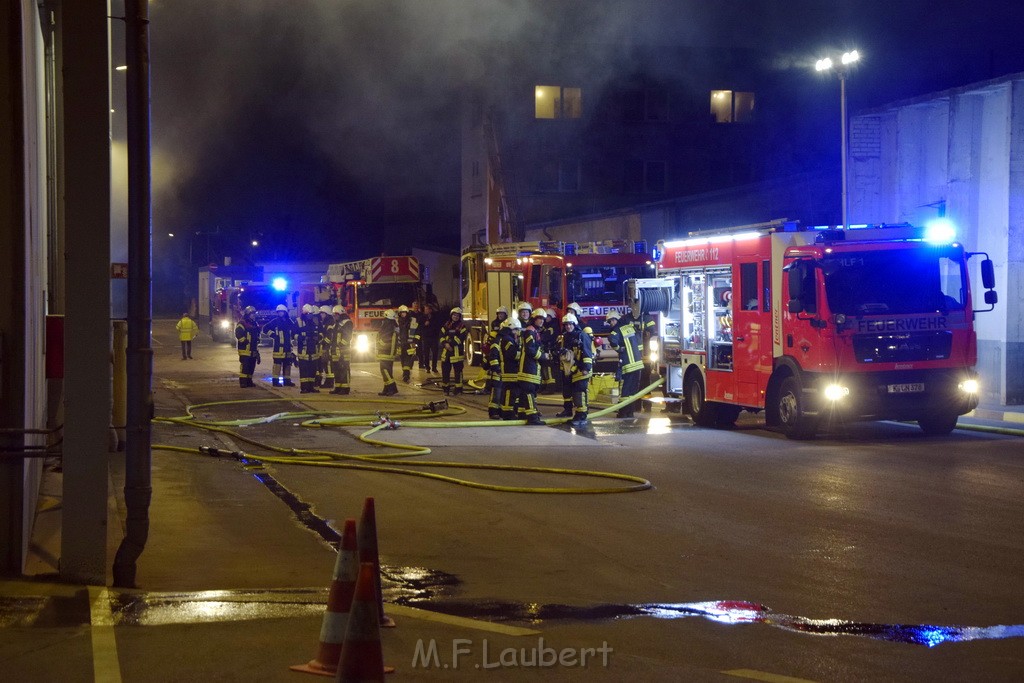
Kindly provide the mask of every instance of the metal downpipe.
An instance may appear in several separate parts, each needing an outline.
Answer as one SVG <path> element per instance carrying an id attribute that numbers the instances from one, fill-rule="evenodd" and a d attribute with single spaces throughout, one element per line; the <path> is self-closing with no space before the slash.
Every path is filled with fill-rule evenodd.
<path id="1" fill-rule="evenodd" d="M 153 355 L 151 344 L 152 312 L 152 290 L 150 73 L 148 0 L 125 0 L 127 81 L 126 87 L 128 177 L 128 241 L 129 263 L 128 293 L 127 400 L 125 477 L 126 534 L 116 553 L 113 566 L 113 586 L 136 588 L 136 562 L 146 546 L 149 529 L 149 511 L 152 495 L 152 435 L 150 422 L 153 415 L 152 379 Z"/>

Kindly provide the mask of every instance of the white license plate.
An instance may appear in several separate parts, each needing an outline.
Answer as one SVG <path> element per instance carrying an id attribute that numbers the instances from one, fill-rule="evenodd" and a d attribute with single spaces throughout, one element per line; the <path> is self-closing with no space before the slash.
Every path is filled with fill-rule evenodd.
<path id="1" fill-rule="evenodd" d="M 900 384 L 891 384 L 887 385 L 887 392 L 891 394 L 898 393 L 908 393 L 923 392 L 925 391 L 925 387 L 924 383 L 902 383 Z"/>

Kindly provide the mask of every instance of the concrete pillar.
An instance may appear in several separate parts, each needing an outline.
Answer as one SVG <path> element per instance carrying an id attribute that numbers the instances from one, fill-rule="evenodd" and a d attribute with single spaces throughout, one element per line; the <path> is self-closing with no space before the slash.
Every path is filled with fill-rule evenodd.
<path id="1" fill-rule="evenodd" d="M 62 527 L 60 569 L 62 580 L 105 585 L 107 562 L 108 441 L 111 411 L 110 258 L 110 181 L 109 92 L 110 67 L 107 0 L 78 0 L 64 3 L 59 21 L 63 68 L 63 119 L 74 124 L 64 126 L 64 215 L 66 283 L 65 350 L 65 402 Z"/>
<path id="2" fill-rule="evenodd" d="M 1005 404 L 1024 404 L 1024 81 L 1017 80 L 1011 84 L 1010 104 L 1008 223 L 1008 249 L 1006 265 L 1006 291 L 1000 293 L 1000 306 L 1006 306 L 1005 381 Z"/>

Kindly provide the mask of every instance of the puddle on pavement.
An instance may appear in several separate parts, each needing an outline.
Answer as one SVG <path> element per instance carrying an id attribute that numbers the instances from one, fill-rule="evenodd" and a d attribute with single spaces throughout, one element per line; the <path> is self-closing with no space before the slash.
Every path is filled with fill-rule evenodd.
<path id="1" fill-rule="evenodd" d="M 413 605 L 456 616 L 503 622 L 517 622 L 535 625 L 557 620 L 586 621 L 649 617 L 663 619 L 698 617 L 721 623 L 734 624 L 764 624 L 794 632 L 823 636 L 857 635 L 885 641 L 920 645 L 931 647 L 947 642 L 1024 637 L 1024 625 L 972 627 L 929 625 L 883 624 L 847 621 L 836 619 L 814 619 L 777 613 L 760 604 L 742 601 L 722 601 L 691 603 L 607 604 L 581 606 L 491 601 L 455 601 L 433 600 L 425 604 Z"/>

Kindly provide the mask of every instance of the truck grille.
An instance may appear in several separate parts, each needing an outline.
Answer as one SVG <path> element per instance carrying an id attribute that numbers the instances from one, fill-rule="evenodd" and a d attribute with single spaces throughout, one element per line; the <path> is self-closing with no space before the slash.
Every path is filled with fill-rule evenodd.
<path id="1" fill-rule="evenodd" d="M 904 362 L 947 359 L 950 355 L 952 344 L 952 333 L 948 331 L 874 335 L 870 334 L 854 335 L 853 342 L 854 352 L 858 362 L 869 363 Z"/>

